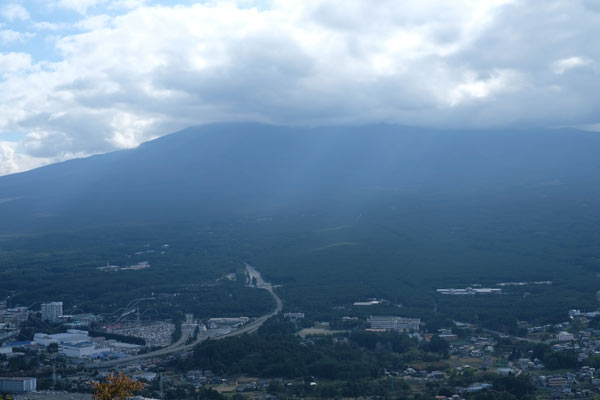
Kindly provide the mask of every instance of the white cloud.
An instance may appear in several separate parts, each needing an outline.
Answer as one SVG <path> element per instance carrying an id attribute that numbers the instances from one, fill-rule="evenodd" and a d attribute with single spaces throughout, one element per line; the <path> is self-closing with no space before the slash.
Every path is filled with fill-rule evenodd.
<path id="1" fill-rule="evenodd" d="M 9 44 L 17 42 L 24 42 L 29 39 L 36 35 L 26 32 L 20 32 L 8 29 L 0 30 L 0 44 Z"/>
<path id="2" fill-rule="evenodd" d="M 41 22 L 34 22 L 34 27 L 39 30 L 57 31 L 60 30 L 70 27 L 70 24 L 61 23 L 55 22 L 39 21 Z"/>
<path id="3" fill-rule="evenodd" d="M 509 91 L 516 91 L 520 88 L 523 78 L 517 71 L 511 70 L 494 70 L 487 79 L 478 77 L 471 72 L 465 74 L 464 80 L 448 91 L 445 98 L 449 105 L 454 106 L 458 105 L 466 101 L 480 99 L 484 99 L 498 93 Z"/>
<path id="4" fill-rule="evenodd" d="M 134 9 L 140 7 L 148 2 L 148 0 L 113 0 L 108 6 L 109 9 Z"/>
<path id="5" fill-rule="evenodd" d="M 104 5 L 110 1 L 108 0 L 59 0 L 54 4 L 58 7 L 71 10 L 77 12 L 81 14 L 86 14 L 90 8 L 95 8 L 99 6 Z"/>
<path id="6" fill-rule="evenodd" d="M 0 77 L 5 77 L 12 74 L 17 73 L 26 73 L 30 71 L 34 68 L 32 64 L 32 60 L 30 55 L 25 53 L 0 53 Z"/>
<path id="7" fill-rule="evenodd" d="M 552 65 L 552 69 L 555 74 L 560 75 L 564 74 L 567 71 L 575 68 L 579 68 L 592 65 L 594 63 L 590 59 L 583 57 L 570 57 L 555 61 Z"/>
<path id="8" fill-rule="evenodd" d="M 4 175 L 18 172 L 38 167 L 54 161 L 54 160 L 43 159 L 32 157 L 28 155 L 20 153 L 17 150 L 18 145 L 12 142 L 6 142 L 0 141 L 0 175 Z"/>
<path id="9" fill-rule="evenodd" d="M 83 19 L 79 21 L 73 25 L 74 28 L 82 30 L 89 31 L 104 29 L 109 27 L 112 18 L 107 15 L 94 15 L 96 16 L 91 16 Z"/>
<path id="10" fill-rule="evenodd" d="M 600 132 L 600 122 L 597 123 L 596 123 L 581 125 L 577 126 L 578 129 L 591 132 Z"/>
<path id="11" fill-rule="evenodd" d="M 13 3 L 15 4 L 9 4 L 1 8 L 0 9 L 0 15 L 9 21 L 13 21 L 17 20 L 26 21 L 30 19 L 30 15 L 26 8 L 19 4 Z"/>
<path id="12" fill-rule="evenodd" d="M 430 126 L 475 127 L 523 125 L 552 126 L 595 124 L 600 111 L 600 82 L 594 65 L 600 58 L 600 47 L 589 46 L 589 38 L 600 36 L 600 14 L 591 9 L 589 0 L 549 0 L 543 4 L 500 0 L 412 0 L 401 2 L 394 0 L 348 0 L 341 3 L 333 0 L 210 1 L 187 6 L 149 6 L 138 0 L 57 0 L 54 4 L 86 15 L 79 23 L 69 25 L 85 32 L 62 34 L 54 42 L 63 59 L 57 62 L 31 65 L 31 59 L 10 55 L 11 72 L 0 83 L 0 131 L 30 131 L 19 145 L 20 153 L 48 161 L 136 146 L 140 142 L 190 125 L 216 121 L 253 120 L 289 124 L 316 124 L 384 122 Z M 38 25 L 38 29 L 63 29 L 62 23 L 53 21 L 51 25 Z"/>

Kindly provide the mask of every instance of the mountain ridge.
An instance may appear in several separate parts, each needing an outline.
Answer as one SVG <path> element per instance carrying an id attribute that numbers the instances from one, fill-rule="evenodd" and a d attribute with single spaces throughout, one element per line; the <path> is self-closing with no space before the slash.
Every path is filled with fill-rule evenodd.
<path id="1" fill-rule="evenodd" d="M 445 199 L 476 202 L 533 201 L 532 196 L 550 196 L 561 202 L 588 198 L 594 202 L 599 193 L 592 185 L 600 171 L 595 150 L 600 148 L 600 137 L 574 130 L 522 131 L 447 131 L 384 125 L 314 128 L 297 128 L 245 123 L 210 125 L 188 128 L 142 144 L 137 148 L 72 160 L 17 174 L 0 177 L 0 199 L 12 199 L 0 203 L 1 232 L 7 233 L 34 228 L 55 229 L 60 226 L 84 227 L 100 223 L 138 223 L 142 221 L 201 220 L 246 217 L 279 213 L 298 213 L 369 209 L 391 201 Z"/>

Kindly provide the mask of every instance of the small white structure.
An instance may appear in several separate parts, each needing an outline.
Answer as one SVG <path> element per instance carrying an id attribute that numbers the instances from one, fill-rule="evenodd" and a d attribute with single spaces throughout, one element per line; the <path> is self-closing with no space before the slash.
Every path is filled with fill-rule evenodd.
<path id="1" fill-rule="evenodd" d="M 305 316 L 305 314 L 300 312 L 296 312 L 294 313 L 290 312 L 288 313 L 284 313 L 284 318 L 292 320 L 296 320 L 303 319 Z"/>
<path id="2" fill-rule="evenodd" d="M 574 335 L 570 333 L 564 331 L 559 333 L 558 333 L 556 338 L 558 342 L 559 341 L 570 341 L 574 340 Z"/>
<path id="3" fill-rule="evenodd" d="M 377 300 L 372 300 L 368 301 L 358 301 L 353 303 L 354 306 L 371 306 L 381 304 L 381 301 Z"/>

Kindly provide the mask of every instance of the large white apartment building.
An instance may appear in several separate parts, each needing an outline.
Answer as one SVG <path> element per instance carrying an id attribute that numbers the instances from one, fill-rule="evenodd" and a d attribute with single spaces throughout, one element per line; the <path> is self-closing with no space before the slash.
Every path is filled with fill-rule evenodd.
<path id="1" fill-rule="evenodd" d="M 55 323 L 60 321 L 60 318 L 63 314 L 63 302 L 51 302 L 49 303 L 42 303 L 41 308 L 42 320 L 51 322 Z"/>

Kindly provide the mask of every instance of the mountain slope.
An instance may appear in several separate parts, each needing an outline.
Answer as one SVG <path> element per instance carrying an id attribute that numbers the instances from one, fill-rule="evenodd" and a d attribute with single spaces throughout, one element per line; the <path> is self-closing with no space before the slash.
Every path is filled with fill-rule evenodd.
<path id="1" fill-rule="evenodd" d="M 438 131 L 389 126 L 318 128 L 289 128 L 252 124 L 220 124 L 187 129 L 146 143 L 135 149 L 70 161 L 0 178 L 0 234 L 31 231 L 74 229 L 107 224 L 197 222 L 280 215 L 355 213 L 381 209 L 382 204 L 437 204 L 437 210 L 453 212 L 458 208 L 479 207 L 509 213 L 527 213 L 530 207 L 545 207 L 547 216 L 566 208 L 577 215 L 582 208 L 597 206 L 600 190 L 596 184 L 600 171 L 600 136 L 572 130 L 498 132 L 468 132 Z M 425 206 L 416 212 L 427 213 Z"/>

